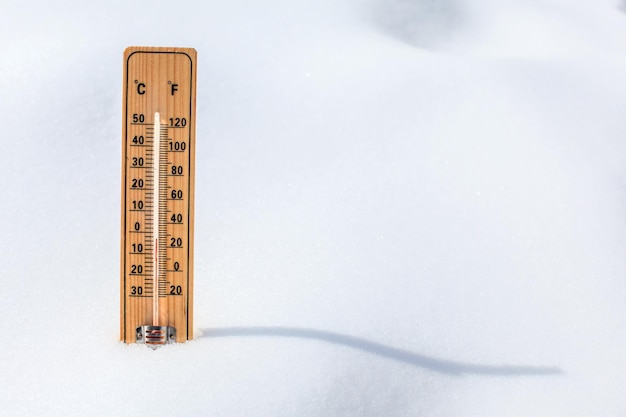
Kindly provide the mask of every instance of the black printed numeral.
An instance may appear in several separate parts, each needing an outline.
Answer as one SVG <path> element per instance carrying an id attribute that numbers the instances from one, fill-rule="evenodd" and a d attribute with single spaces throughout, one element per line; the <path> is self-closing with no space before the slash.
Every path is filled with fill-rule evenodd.
<path id="1" fill-rule="evenodd" d="M 170 126 L 175 127 L 182 127 L 186 126 L 187 122 L 186 118 L 180 118 L 176 117 L 178 118 L 171 118 L 169 119 L 170 123 Z"/>
<path id="2" fill-rule="evenodd" d="M 175 141 L 176 142 L 171 141 L 170 143 L 169 141 L 169 150 L 172 151 L 185 151 L 186 149 L 186 144 L 185 142 L 181 142 Z"/>

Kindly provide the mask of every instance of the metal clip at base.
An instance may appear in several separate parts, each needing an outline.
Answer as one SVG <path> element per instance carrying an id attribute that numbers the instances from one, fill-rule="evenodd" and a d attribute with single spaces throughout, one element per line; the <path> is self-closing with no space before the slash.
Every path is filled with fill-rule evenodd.
<path id="1" fill-rule="evenodd" d="M 174 327 L 166 326 L 161 326 L 145 325 L 136 328 L 136 342 L 147 345 L 154 349 L 155 349 L 164 344 L 175 343 L 176 339 L 176 330 Z"/>

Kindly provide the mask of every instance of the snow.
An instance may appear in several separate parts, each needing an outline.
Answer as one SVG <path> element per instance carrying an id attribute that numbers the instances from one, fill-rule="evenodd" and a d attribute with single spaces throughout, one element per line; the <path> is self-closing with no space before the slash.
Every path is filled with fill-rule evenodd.
<path id="1" fill-rule="evenodd" d="M 0 261 L 0 415 L 99 416 L 103 415 L 338 416 L 613 416 L 626 414 L 626 310 L 625 133 L 626 14 L 619 0 L 362 0 L 187 2 L 61 2 L 6 2 L 0 5 L 0 114 L 1 136 Z M 119 229 L 122 51 L 129 45 L 190 46 L 199 53 L 196 235 L 195 340 L 155 350 L 119 342 Z"/>

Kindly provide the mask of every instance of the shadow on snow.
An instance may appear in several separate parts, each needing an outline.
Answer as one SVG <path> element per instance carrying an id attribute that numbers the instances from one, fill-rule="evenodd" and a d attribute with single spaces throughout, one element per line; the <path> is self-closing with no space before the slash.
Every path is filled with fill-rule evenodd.
<path id="1" fill-rule="evenodd" d="M 284 327 L 229 327 L 202 329 L 202 338 L 234 337 L 269 337 L 292 338 L 314 340 L 347 347 L 406 364 L 444 374 L 455 375 L 523 376 L 537 376 L 560 375 L 564 372 L 557 367 L 520 366 L 508 365 L 487 365 L 467 363 L 436 358 L 385 345 L 365 339 L 333 332 L 306 328 Z"/>

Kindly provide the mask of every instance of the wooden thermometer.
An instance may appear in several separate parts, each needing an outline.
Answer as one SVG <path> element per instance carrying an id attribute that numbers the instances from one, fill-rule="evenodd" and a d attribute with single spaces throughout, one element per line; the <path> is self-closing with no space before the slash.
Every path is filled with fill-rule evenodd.
<path id="1" fill-rule="evenodd" d="M 193 338 L 193 233 L 196 77 L 196 50 L 189 48 L 146 47 L 128 47 L 124 52 L 122 160 L 121 267 L 121 340 L 127 343 L 144 343 L 155 348 L 166 343 L 183 342 Z"/>

